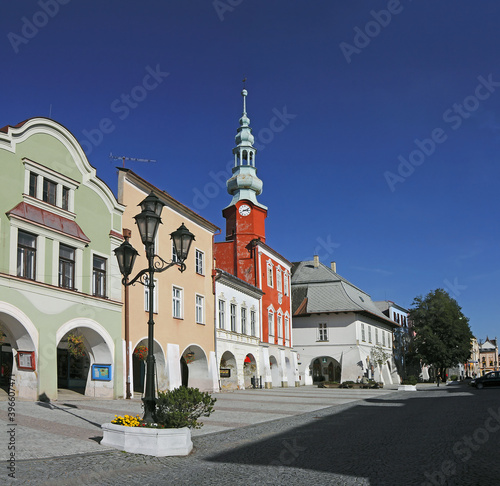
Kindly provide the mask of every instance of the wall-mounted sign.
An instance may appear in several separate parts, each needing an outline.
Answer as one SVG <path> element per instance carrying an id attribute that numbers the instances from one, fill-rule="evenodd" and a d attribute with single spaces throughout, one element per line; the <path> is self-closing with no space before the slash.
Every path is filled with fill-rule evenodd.
<path id="1" fill-rule="evenodd" d="M 92 380 L 101 381 L 111 381 L 112 376 L 111 369 L 111 365 L 92 364 Z"/>
<path id="2" fill-rule="evenodd" d="M 33 371 L 36 369 L 35 360 L 35 351 L 18 351 L 16 356 L 17 364 L 18 369 L 23 370 L 28 370 Z"/>
<path id="3" fill-rule="evenodd" d="M 220 378 L 230 378 L 231 374 L 231 369 L 222 369 L 221 367 L 220 372 Z"/>

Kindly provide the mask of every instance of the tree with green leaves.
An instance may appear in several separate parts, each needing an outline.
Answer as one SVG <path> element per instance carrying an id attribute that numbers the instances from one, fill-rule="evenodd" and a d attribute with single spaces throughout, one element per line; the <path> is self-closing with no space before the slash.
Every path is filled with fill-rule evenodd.
<path id="1" fill-rule="evenodd" d="M 470 356 L 472 333 L 469 326 L 469 319 L 462 313 L 461 308 L 455 300 L 443 289 L 437 289 L 428 293 L 425 297 L 419 296 L 414 299 L 413 306 L 409 311 L 409 317 L 412 323 L 414 334 L 413 344 L 416 357 L 425 363 L 434 365 L 440 372 L 443 379 L 445 378 L 446 368 L 453 367 L 460 363 L 465 363 Z"/>

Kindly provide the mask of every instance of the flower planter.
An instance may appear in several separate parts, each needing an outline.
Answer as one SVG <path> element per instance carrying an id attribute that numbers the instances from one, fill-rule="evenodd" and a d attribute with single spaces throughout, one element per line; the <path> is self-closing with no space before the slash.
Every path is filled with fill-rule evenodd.
<path id="1" fill-rule="evenodd" d="M 398 385 L 398 391 L 417 391 L 416 386 L 417 385 L 400 385 L 402 384 Z"/>
<path id="2" fill-rule="evenodd" d="M 193 445 L 191 439 L 191 433 L 190 429 L 186 427 L 177 429 L 160 429 L 141 427 L 130 427 L 108 423 L 101 425 L 103 432 L 103 438 L 100 444 L 131 453 L 150 455 L 160 457 L 166 456 L 187 455 L 191 452 Z"/>

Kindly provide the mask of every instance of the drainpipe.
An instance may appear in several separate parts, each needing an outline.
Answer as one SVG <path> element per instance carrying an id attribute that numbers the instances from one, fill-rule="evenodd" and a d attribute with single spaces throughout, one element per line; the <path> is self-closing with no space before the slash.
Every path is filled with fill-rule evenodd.
<path id="1" fill-rule="evenodd" d="M 221 234 L 221 229 L 219 229 L 218 233 L 213 233 L 212 238 L 212 290 L 214 297 L 214 344 L 215 364 L 217 375 L 221 375 L 220 374 L 219 369 L 219 365 L 217 355 L 217 308 L 218 310 L 217 301 L 217 297 L 215 292 L 216 270 L 216 258 L 214 257 L 215 249 L 215 236 Z M 220 389 L 220 380 L 218 376 L 217 381 L 219 385 L 219 391 Z"/>

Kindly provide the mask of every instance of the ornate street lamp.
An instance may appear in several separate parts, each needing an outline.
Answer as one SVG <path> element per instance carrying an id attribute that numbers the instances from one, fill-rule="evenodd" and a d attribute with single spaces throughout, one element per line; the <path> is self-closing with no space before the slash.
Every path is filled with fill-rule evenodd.
<path id="1" fill-rule="evenodd" d="M 162 272 L 175 265 L 179 266 L 179 270 L 183 272 L 186 268 L 185 262 L 192 242 L 195 238 L 183 224 L 171 234 L 174 244 L 177 260 L 168 262 L 155 254 L 154 249 L 155 240 L 161 220 L 161 214 L 164 204 L 152 191 L 140 204 L 142 212 L 134 217 L 136 221 L 142 241 L 145 247 L 148 264 L 148 268 L 141 270 L 129 283 L 128 278 L 132 271 L 137 252 L 126 239 L 115 251 L 120 270 L 123 276 L 122 284 L 126 287 L 138 282 L 149 288 L 148 351 L 146 362 L 147 367 L 146 374 L 146 387 L 143 399 L 144 407 L 144 422 L 151 423 L 155 422 L 156 400 L 154 387 L 155 359 L 153 354 L 154 338 L 154 321 L 153 317 L 154 295 L 154 274 Z"/>

